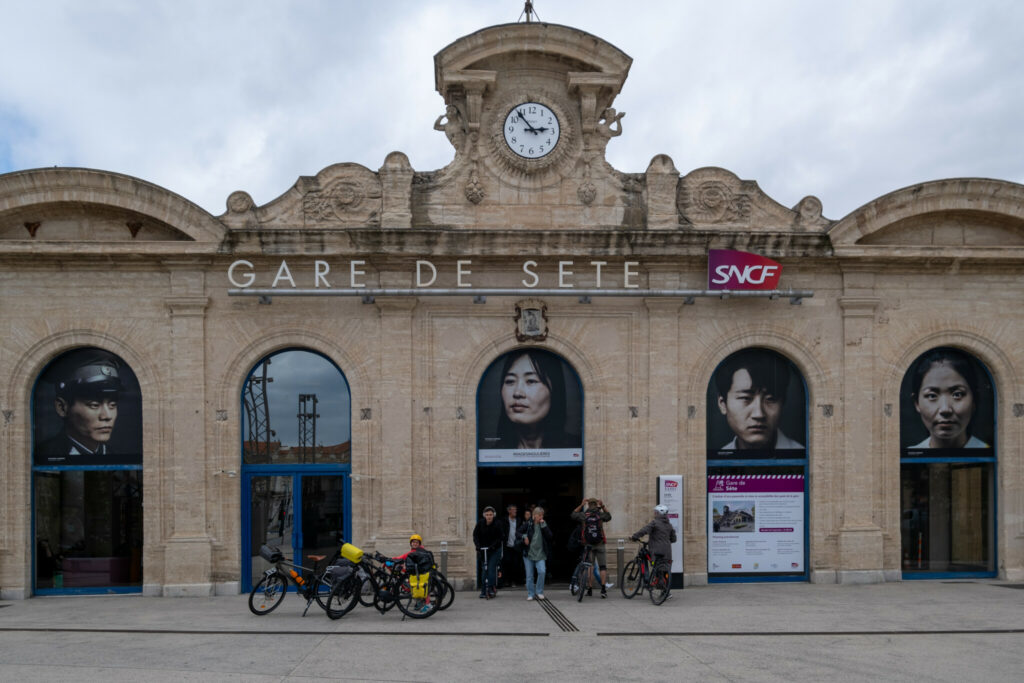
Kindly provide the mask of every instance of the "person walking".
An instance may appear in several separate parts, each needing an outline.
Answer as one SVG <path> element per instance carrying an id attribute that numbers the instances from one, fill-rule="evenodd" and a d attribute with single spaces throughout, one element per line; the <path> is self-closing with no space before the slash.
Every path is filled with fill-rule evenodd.
<path id="1" fill-rule="evenodd" d="M 522 571 L 521 553 L 516 548 L 520 523 L 518 519 L 518 509 L 515 504 L 511 504 L 506 507 L 507 515 L 499 521 L 503 539 L 501 563 L 501 588 L 513 587 Z"/>
<path id="2" fill-rule="evenodd" d="M 546 574 L 546 562 L 551 553 L 553 538 L 553 533 L 544 518 L 544 510 L 541 506 L 534 509 L 532 519 L 521 524 L 519 538 L 521 542 L 523 560 L 526 574 L 527 600 L 531 601 L 535 599 L 544 600 L 544 586 Z M 533 578 L 536 569 L 536 582 Z"/>

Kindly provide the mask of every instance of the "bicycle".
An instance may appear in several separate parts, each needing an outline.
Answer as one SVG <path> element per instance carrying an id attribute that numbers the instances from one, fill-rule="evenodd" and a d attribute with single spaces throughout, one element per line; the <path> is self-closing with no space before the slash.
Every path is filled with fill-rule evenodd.
<path id="1" fill-rule="evenodd" d="M 576 597 L 577 601 L 581 602 L 584 594 L 590 591 L 593 586 L 595 565 L 593 547 L 589 545 L 584 545 L 580 559 L 571 577 L 569 586 L 571 595 Z M 600 581 L 599 574 L 598 581 Z"/>
<path id="2" fill-rule="evenodd" d="M 249 608 L 254 614 L 262 616 L 271 612 L 279 606 L 288 590 L 289 579 L 295 586 L 296 594 L 306 599 L 306 605 L 301 616 L 305 616 L 314 600 L 325 611 L 329 608 L 327 603 L 331 587 L 331 579 L 328 573 L 329 568 L 342 554 L 337 550 L 323 570 L 319 569 L 321 562 L 327 557 L 323 555 L 311 555 L 307 557 L 315 562 L 314 568 L 305 567 L 286 559 L 279 548 L 262 545 L 258 555 L 275 566 L 267 569 L 251 591 L 248 602 Z"/>
<path id="3" fill-rule="evenodd" d="M 646 588 L 651 602 L 656 605 L 662 604 L 669 596 L 671 587 L 670 562 L 663 559 L 656 565 L 650 551 L 648 542 L 641 541 L 634 559 L 630 560 L 623 569 L 620 584 L 620 589 L 625 598 L 630 599 Z"/>
<path id="4" fill-rule="evenodd" d="M 349 576 L 335 583 L 328 595 L 326 611 L 330 618 L 338 619 L 352 609 L 357 602 L 367 606 L 372 606 L 382 614 L 397 606 L 404 615 L 413 618 L 427 618 L 440 609 L 445 598 L 443 586 L 432 571 L 417 574 L 406 572 L 405 567 L 378 552 L 371 556 L 364 556 L 354 563 L 355 571 Z"/>

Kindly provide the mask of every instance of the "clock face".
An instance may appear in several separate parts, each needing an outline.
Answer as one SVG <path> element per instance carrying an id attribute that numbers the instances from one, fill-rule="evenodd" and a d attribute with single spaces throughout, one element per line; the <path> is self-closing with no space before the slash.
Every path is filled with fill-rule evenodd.
<path id="1" fill-rule="evenodd" d="M 554 112 L 546 105 L 535 102 L 527 102 L 516 106 L 507 114 L 503 129 L 505 141 L 511 151 L 520 157 L 528 159 L 538 159 L 546 156 L 553 151 L 558 143 L 560 135 L 560 127 L 558 119 Z"/>

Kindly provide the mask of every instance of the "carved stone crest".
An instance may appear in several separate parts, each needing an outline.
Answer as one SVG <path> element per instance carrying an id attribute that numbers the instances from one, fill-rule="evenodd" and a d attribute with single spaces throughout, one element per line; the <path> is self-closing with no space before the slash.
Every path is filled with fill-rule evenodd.
<path id="1" fill-rule="evenodd" d="M 379 184 L 363 182 L 357 178 L 342 178 L 330 184 L 322 190 L 310 192 L 303 197 L 302 209 L 305 220 L 309 223 L 335 222 L 350 223 L 372 223 L 379 219 L 380 202 L 382 195 Z"/>
<path id="2" fill-rule="evenodd" d="M 542 301 L 533 299 L 519 301 L 515 306 L 516 338 L 519 342 L 533 341 L 537 342 L 546 340 L 548 333 L 547 305 Z"/>
<path id="3" fill-rule="evenodd" d="M 751 198 L 746 194 L 737 192 L 733 185 L 722 180 L 706 180 L 692 185 L 685 183 L 681 185 L 678 204 L 683 215 L 691 222 L 697 224 L 737 223 L 744 224 L 749 222 L 751 213 Z"/>

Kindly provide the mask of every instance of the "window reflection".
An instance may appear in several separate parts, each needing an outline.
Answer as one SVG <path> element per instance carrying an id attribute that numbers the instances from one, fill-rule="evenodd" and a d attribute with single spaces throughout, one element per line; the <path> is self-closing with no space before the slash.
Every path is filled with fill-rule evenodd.
<path id="1" fill-rule="evenodd" d="M 253 464 L 341 464 L 350 462 L 351 410 L 348 384 L 340 370 L 324 356 L 305 350 L 288 350 L 272 354 L 255 365 L 243 391 L 243 452 L 245 463 Z"/>

